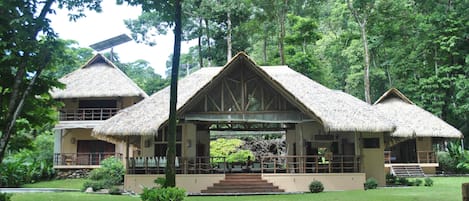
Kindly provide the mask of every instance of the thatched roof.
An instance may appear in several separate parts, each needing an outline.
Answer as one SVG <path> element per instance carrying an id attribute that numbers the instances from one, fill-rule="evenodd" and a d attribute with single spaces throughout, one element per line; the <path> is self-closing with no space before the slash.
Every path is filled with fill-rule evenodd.
<path id="1" fill-rule="evenodd" d="M 108 97 L 148 97 L 148 95 L 140 88 L 117 67 L 102 55 L 101 54 L 97 54 L 82 67 L 66 75 L 62 78 L 58 80 L 66 85 L 64 89 L 53 89 L 51 93 L 54 99 L 75 98 Z"/>
<path id="2" fill-rule="evenodd" d="M 240 65 L 245 65 L 249 66 L 273 87 L 296 102 L 309 115 L 314 119 L 318 119 L 324 126 L 327 131 L 348 131 L 371 132 L 389 132 L 393 130 L 394 126 L 376 113 L 371 106 L 345 93 L 335 91 L 321 85 L 286 66 L 268 67 L 258 67 L 245 53 L 239 53 L 229 62 L 223 67 L 211 67 L 203 68 L 192 74 L 178 81 L 178 97 L 177 108 L 179 112 L 199 93 L 212 84 L 218 79 L 226 74 L 230 69 Z M 93 129 L 94 135 L 100 136 L 149 135 L 156 134 L 159 127 L 168 120 L 169 110 L 169 97 L 170 89 L 167 87 L 133 106 L 123 110 L 115 116 L 105 121 L 105 123 Z"/>
<path id="3" fill-rule="evenodd" d="M 455 128 L 431 113 L 419 107 L 402 94 L 399 90 L 392 88 L 385 93 L 375 102 L 374 107 L 385 117 L 396 125 L 396 130 L 390 134 L 394 137 L 434 137 L 457 138 L 462 138 L 463 136 L 461 132 Z"/>

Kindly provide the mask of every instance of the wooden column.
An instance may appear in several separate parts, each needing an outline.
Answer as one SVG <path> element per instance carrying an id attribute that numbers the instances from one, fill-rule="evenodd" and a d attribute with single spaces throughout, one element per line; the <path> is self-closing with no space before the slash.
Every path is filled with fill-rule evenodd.
<path id="1" fill-rule="evenodd" d="M 126 143 L 126 157 L 125 155 L 126 161 L 126 170 L 128 170 L 129 164 L 128 165 L 129 161 L 129 136 L 126 136 L 126 141 L 125 139 Z"/>

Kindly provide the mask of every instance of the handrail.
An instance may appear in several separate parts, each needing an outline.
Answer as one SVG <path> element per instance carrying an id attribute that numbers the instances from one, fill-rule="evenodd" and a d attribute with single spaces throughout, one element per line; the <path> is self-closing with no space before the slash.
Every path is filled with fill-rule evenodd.
<path id="1" fill-rule="evenodd" d="M 54 156 L 54 165 L 62 165 L 66 166 L 77 165 L 100 165 L 101 161 L 112 156 L 122 160 L 123 156 L 123 154 L 122 153 L 112 152 L 96 152 L 90 153 L 92 152 L 88 153 L 55 153 Z"/>
<path id="2" fill-rule="evenodd" d="M 121 109 L 117 108 L 79 108 L 77 109 L 61 109 L 59 112 L 59 120 L 64 121 L 85 120 L 104 120 L 108 119 L 116 114 Z"/>
<path id="3" fill-rule="evenodd" d="M 225 157 L 195 157 L 191 158 L 179 157 L 176 158 L 176 172 L 182 174 L 204 174 L 248 172 L 259 173 L 332 173 L 359 172 L 359 168 L 360 160 L 359 156 L 351 155 L 335 155 L 328 157 L 321 155 L 313 155 L 311 156 L 272 156 L 262 157 L 260 160 L 248 162 L 228 162 Z M 167 161 L 165 156 L 153 156 L 151 157 L 135 157 L 127 158 L 127 170 L 129 174 L 160 174 L 164 173 Z"/>
<path id="4" fill-rule="evenodd" d="M 360 156 L 350 155 L 305 155 L 303 156 L 266 156 L 261 158 L 261 172 L 264 173 L 334 173 L 355 172 L 359 172 Z"/>
<path id="5" fill-rule="evenodd" d="M 438 163 L 438 161 L 437 154 L 433 151 L 417 151 L 417 162 L 420 163 Z"/>

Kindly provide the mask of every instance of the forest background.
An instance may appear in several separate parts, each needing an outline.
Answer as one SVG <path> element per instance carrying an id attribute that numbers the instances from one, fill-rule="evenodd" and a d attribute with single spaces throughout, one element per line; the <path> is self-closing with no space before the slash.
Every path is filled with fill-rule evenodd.
<path id="1" fill-rule="evenodd" d="M 180 77 L 205 66 L 223 66 L 236 52 L 245 51 L 260 65 L 286 65 L 330 88 L 344 91 L 354 96 L 372 103 L 389 88 L 396 87 L 416 104 L 438 116 L 463 132 L 468 142 L 469 130 L 469 11 L 469 2 L 465 0 L 434 1 L 418 0 L 357 0 L 353 1 L 335 0 L 241 0 L 237 1 L 221 0 L 184 0 L 183 5 L 183 40 L 196 40 L 197 44 L 186 54 L 181 55 Z M 14 133 L 6 149 L 6 162 L 2 164 L 0 171 L 17 171 L 16 162 L 44 165 L 35 157 L 36 152 L 41 154 L 41 158 L 52 158 L 52 151 L 40 151 L 52 147 L 53 139 L 51 130 L 56 120 L 56 114 L 53 108 L 61 105 L 50 97 L 49 90 L 53 87 L 64 87 L 57 81 L 60 77 L 80 67 L 92 56 L 92 49 L 77 47 L 76 42 L 58 38 L 48 23 L 47 15 L 53 15 L 52 8 L 38 14 L 41 1 L 10 1 L 1 3 L 0 40 L 1 55 L 0 66 L 0 99 L 2 143 L 6 127 L 10 127 L 9 118 L 15 112 L 8 109 L 15 90 L 24 91 L 31 87 L 30 92 L 15 94 L 24 98 L 24 112 L 19 113 L 11 129 Z M 156 34 L 166 34 L 172 24 L 165 23 L 164 17 L 156 10 L 152 12 L 143 12 L 139 18 L 125 21 L 135 41 L 158 46 L 151 38 Z M 121 69 L 150 95 L 168 85 L 169 81 L 162 76 L 156 74 L 148 62 L 141 60 L 122 64 L 116 54 L 114 60 Z M 72 20 L 83 16 L 74 9 L 79 8 L 100 11 L 99 0 L 58 1 L 59 8 L 70 9 Z M 369 93 L 365 93 L 366 81 L 365 77 L 369 77 Z M 170 74 L 171 59 L 167 59 L 167 74 Z M 42 176 L 31 176 L 30 180 L 37 179 Z M 54 171 L 44 167 L 41 171 Z M 16 8 L 16 12 L 11 12 L 11 8 Z M 55 2 L 50 0 L 41 3 Z"/>

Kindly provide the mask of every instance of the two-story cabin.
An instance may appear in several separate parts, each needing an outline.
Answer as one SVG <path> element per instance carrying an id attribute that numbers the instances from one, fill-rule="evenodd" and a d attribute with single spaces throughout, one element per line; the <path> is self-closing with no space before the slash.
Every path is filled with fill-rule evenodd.
<path id="1" fill-rule="evenodd" d="M 131 106 L 147 97 L 147 94 L 140 88 L 110 61 L 100 54 L 97 54 L 85 64 L 85 65 L 60 79 L 61 82 L 65 84 L 65 88 L 61 89 L 53 89 L 52 94 L 53 98 L 64 103 L 63 107 L 58 108 L 59 116 L 59 123 L 55 126 L 54 164 L 54 168 L 59 169 L 90 169 L 98 167 L 103 159 L 113 156 L 120 158 L 126 157 L 124 151 L 126 147 L 121 143 L 114 143 L 103 141 L 91 136 L 92 129 L 116 114 L 122 109 Z"/>

